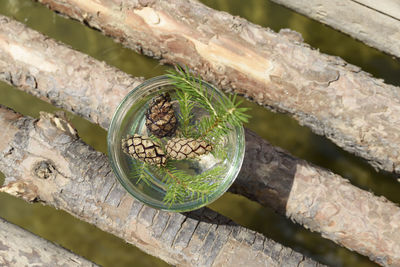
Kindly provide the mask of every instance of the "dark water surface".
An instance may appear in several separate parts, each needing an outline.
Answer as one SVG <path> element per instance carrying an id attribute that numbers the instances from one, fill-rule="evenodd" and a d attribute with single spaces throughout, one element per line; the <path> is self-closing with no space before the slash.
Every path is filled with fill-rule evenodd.
<path id="1" fill-rule="evenodd" d="M 33 232 L 57 243 L 103 266 L 162 266 L 167 264 L 160 260 L 144 253 L 120 239 L 78 220 L 67 214 L 39 204 L 29 204 L 5 194 L 0 194 L 0 216 Z M 300 126 L 296 121 L 285 115 L 272 113 L 250 102 L 246 102 L 252 109 L 252 119 L 247 127 L 253 130 L 273 144 L 281 147 L 300 157 L 348 178 L 352 183 L 362 188 L 384 196 L 396 203 L 400 203 L 400 185 L 392 175 L 377 173 L 364 161 L 345 152 L 326 139 L 315 135 L 307 128 Z M 216 9 L 239 15 L 253 22 L 277 31 L 283 28 L 289 28 L 301 32 L 306 42 L 323 52 L 341 57 L 391 84 L 400 86 L 400 66 L 399 62 L 340 33 L 296 13 L 265 0 L 221 0 L 217 1 L 203 0 L 202 2 Z M 157 61 L 137 54 L 95 31 L 73 21 L 60 17 L 39 4 L 29 0 L 1 0 L 0 5 L 0 13 L 14 18 L 26 24 L 30 27 L 71 46 L 75 49 L 81 51 L 135 76 L 153 77 L 164 73 L 167 67 L 159 65 Z M 308 255 L 325 264 L 336 266 L 375 266 L 367 258 L 340 247 L 316 234 L 312 233 L 263 207 L 242 197 L 227 193 L 220 199 L 209 206 L 240 224 L 263 233 L 268 237 Z M 55 111 L 54 107 L 29 95 L 0 82 L 0 103 L 10 107 L 26 115 L 37 117 L 40 111 Z M 72 122 L 84 140 L 99 151 L 106 152 L 106 132 L 99 127 L 71 114 Z"/>

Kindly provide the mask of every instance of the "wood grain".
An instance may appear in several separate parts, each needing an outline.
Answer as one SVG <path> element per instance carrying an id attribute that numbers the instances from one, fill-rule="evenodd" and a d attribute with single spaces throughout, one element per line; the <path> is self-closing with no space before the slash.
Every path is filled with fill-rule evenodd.
<path id="1" fill-rule="evenodd" d="M 309 229 L 321 233 L 324 237 L 332 240 L 339 244 L 369 257 L 380 264 L 389 265 L 400 261 L 398 253 L 400 244 L 400 222 L 397 217 L 400 213 L 400 209 L 394 204 L 381 197 L 377 197 L 352 185 L 345 179 L 328 171 L 296 158 L 279 148 L 274 147 L 250 131 L 246 130 L 246 153 L 241 172 L 230 190 L 247 197 L 273 209 Z M 47 65 L 52 62 L 57 65 L 56 71 L 41 71 L 28 60 L 14 58 L 7 48 L 0 47 L 0 72 L 3 76 L 3 80 L 19 88 L 66 109 L 76 113 L 93 122 L 101 124 L 107 130 L 113 111 L 122 98 L 131 88 L 127 85 L 139 83 L 140 79 L 129 76 L 116 69 L 101 63 L 96 60 L 56 42 L 16 22 L 3 17 L 2 21 L 8 20 L 0 30 L 0 42 L 7 43 L 24 50 L 32 48 L 36 56 L 42 60 L 42 64 Z M 4 137 L 16 135 L 11 129 L 2 133 Z M 9 149 L 6 143 L 0 145 L 6 156 Z M 14 36 L 14 32 L 19 32 L 18 38 Z M 113 98 L 103 97 L 113 94 Z M 111 107 L 104 109 L 105 104 Z M 83 164 L 83 175 L 86 168 Z M 56 62 L 53 55 L 57 55 Z M 92 78 L 88 79 L 88 72 Z"/>
<path id="2" fill-rule="evenodd" d="M 165 212 L 148 207 L 133 198 L 116 180 L 106 155 L 94 150 L 65 128 L 57 127 L 60 121 L 67 126 L 67 121 L 48 113 L 42 113 L 39 120 L 21 116 L 4 107 L 0 107 L 0 127 L 8 130 L 6 135 L 0 132 L 0 143 L 7 148 L 0 153 L 0 169 L 6 176 L 5 184 L 0 190 L 31 202 L 38 201 L 66 211 L 75 216 L 123 239 L 150 254 L 160 258 L 171 264 L 181 266 L 322 266 L 312 260 L 257 233 L 235 224 L 228 219 L 206 208 L 185 214 Z"/>
<path id="3" fill-rule="evenodd" d="M 85 267 L 95 267 L 97 265 L 59 246 L 52 243 L 0 218 L 0 266 L 69 266 L 76 267 L 80 266 Z"/>
<path id="4" fill-rule="evenodd" d="M 325 136 L 344 149 L 368 160 L 375 168 L 391 172 L 400 173 L 400 103 L 399 87 L 389 85 L 339 58 L 323 54 L 303 43 L 300 34 L 286 29 L 278 33 L 251 23 L 241 18 L 209 8 L 194 0 L 146 0 L 136 1 L 120 0 L 116 1 L 100 0 L 38 0 L 54 10 L 84 23 L 100 31 L 126 46 L 146 55 L 160 59 L 163 63 L 182 64 L 188 66 L 203 78 L 228 92 L 233 91 L 273 110 L 288 113 L 298 120 L 300 124 L 308 126 L 316 133 Z M 382 43 L 400 46 L 398 24 L 389 23 L 374 31 L 394 39 Z M 364 17 L 366 21 L 377 17 L 376 12 Z M 323 1 L 332 5 L 341 6 L 340 1 Z M 321 16 L 331 9 L 321 6 Z M 358 14 L 347 10 L 346 14 L 352 18 Z M 368 35 L 364 28 L 368 28 L 369 24 L 360 30 Z"/>

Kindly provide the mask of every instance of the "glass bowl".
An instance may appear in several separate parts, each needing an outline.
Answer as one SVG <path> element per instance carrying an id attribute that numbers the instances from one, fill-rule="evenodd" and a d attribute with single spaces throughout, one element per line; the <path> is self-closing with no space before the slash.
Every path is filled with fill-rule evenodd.
<path id="1" fill-rule="evenodd" d="M 140 201 L 154 208 L 170 211 L 179 212 L 194 210 L 202 207 L 214 201 L 222 195 L 230 186 L 234 181 L 240 170 L 244 155 L 245 148 L 244 132 L 243 127 L 234 127 L 229 133 L 224 136 L 222 146 L 224 150 L 222 154 L 224 158 L 217 158 L 212 154 L 202 155 L 198 160 L 187 162 L 183 161 L 182 166 L 188 170 L 188 178 L 193 173 L 200 173 L 218 166 L 222 172 L 219 172 L 217 186 L 205 196 L 187 197 L 180 202 L 170 203 L 165 203 L 164 198 L 166 194 L 167 186 L 162 180 L 157 171 L 147 173 L 147 177 L 152 177 L 146 181 L 133 175 L 134 168 L 138 168 L 142 163 L 134 159 L 122 151 L 121 140 L 129 135 L 139 134 L 146 137 L 148 134 L 145 122 L 146 121 L 145 114 L 152 99 L 157 96 L 168 91 L 171 97 L 171 102 L 175 108 L 177 117 L 180 109 L 175 99 L 176 95 L 173 83 L 167 76 L 160 76 L 147 80 L 132 90 L 122 101 L 117 108 L 112 119 L 107 138 L 108 146 L 108 154 L 114 172 L 118 180 L 131 195 Z M 197 80 L 213 96 L 212 103 L 217 103 L 228 98 L 221 91 L 209 84 L 203 81 Z M 206 115 L 199 109 L 195 110 L 195 120 L 200 118 Z"/>

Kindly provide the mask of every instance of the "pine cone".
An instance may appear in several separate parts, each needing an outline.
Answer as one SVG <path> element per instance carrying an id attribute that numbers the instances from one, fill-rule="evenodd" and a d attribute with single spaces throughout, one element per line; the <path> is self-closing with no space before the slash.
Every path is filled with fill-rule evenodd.
<path id="1" fill-rule="evenodd" d="M 208 153 L 212 150 L 212 146 L 204 141 L 199 139 L 187 138 L 172 138 L 167 142 L 166 147 L 167 154 L 171 159 L 175 159 L 180 160 L 188 158 L 194 158 L 201 155 Z"/>
<path id="2" fill-rule="evenodd" d="M 165 93 L 153 99 L 146 113 L 146 124 L 147 128 L 151 133 L 160 138 L 167 136 L 171 136 L 175 133 L 177 126 L 177 120 L 174 113 L 174 110 L 171 103 L 170 104 L 171 99 L 169 94 Z"/>
<path id="3" fill-rule="evenodd" d="M 127 154 L 138 160 L 145 162 L 149 164 L 160 166 L 164 166 L 166 162 L 166 157 L 165 153 L 162 149 L 161 146 L 153 142 L 150 138 L 136 134 L 133 136 L 127 136 L 127 138 L 122 140 L 122 150 Z"/>

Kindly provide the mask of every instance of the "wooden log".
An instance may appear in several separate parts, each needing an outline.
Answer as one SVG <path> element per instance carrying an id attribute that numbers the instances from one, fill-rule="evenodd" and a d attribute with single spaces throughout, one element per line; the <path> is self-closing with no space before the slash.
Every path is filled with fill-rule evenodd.
<path id="1" fill-rule="evenodd" d="M 367 0 L 335 0 L 331 1 L 317 0 L 313 0 L 309 1 L 305 0 L 271 0 L 287 7 L 306 16 L 326 24 L 359 40 L 370 46 L 399 58 L 400 56 L 400 35 L 399 31 L 400 27 L 400 5 L 398 1 L 394 0 L 383 0 L 379 1 Z"/>
<path id="2" fill-rule="evenodd" d="M 0 265 L 3 266 L 81 266 L 97 266 L 97 265 L 65 249 L 46 240 L 0 218 Z"/>
<path id="3" fill-rule="evenodd" d="M 316 133 L 325 136 L 344 149 L 368 160 L 373 167 L 390 172 L 400 173 L 400 101 L 399 88 L 389 85 L 339 58 L 322 54 L 303 43 L 300 35 L 294 31 L 286 30 L 277 33 L 253 24 L 241 18 L 211 9 L 194 0 L 145 0 L 135 1 L 121 0 L 117 1 L 97 0 L 38 0 L 54 10 L 84 23 L 98 30 L 140 53 L 160 59 L 165 63 L 176 63 L 188 66 L 205 79 L 228 92 L 232 90 L 274 110 L 289 113 L 303 125 L 310 127 Z"/>
<path id="4" fill-rule="evenodd" d="M 228 219 L 206 208 L 185 214 L 165 212 L 148 207 L 133 198 L 116 180 L 106 155 L 95 151 L 78 138 L 75 131 L 64 119 L 48 113 L 42 113 L 39 120 L 22 116 L 4 107 L 0 107 L 0 127 L 8 130 L 0 132 L 0 169 L 6 176 L 5 184 L 0 190 L 29 201 L 38 201 L 66 211 L 73 215 L 121 238 L 150 254 L 159 257 L 171 264 L 181 266 L 319 266 L 321 265 L 288 248 L 284 247 L 260 234 L 237 225 Z"/>
<path id="5" fill-rule="evenodd" d="M 266 206 L 270 207 L 313 231 L 318 231 L 325 237 L 369 257 L 373 260 L 386 265 L 399 260 L 397 253 L 400 243 L 400 224 L 398 218 L 399 208 L 383 198 L 379 198 L 348 183 L 348 181 L 332 173 L 290 156 L 287 152 L 273 146 L 250 131 L 246 131 L 246 154 L 241 173 L 230 190 L 239 193 Z M 130 89 L 129 84 L 136 84 L 138 80 L 81 53 L 72 50 L 14 21 L 9 21 L 6 27 L 0 27 L 0 43 L 7 43 L 8 47 L 0 46 L 0 73 L 3 73 L 4 80 L 19 88 L 80 115 L 93 122 L 101 124 L 107 130 L 112 114 L 112 109 L 116 107 L 120 100 Z M 53 63 L 55 67 L 48 70 L 39 69 L 35 60 L 31 59 L 32 54 L 36 56 L 43 66 Z M 25 53 L 15 54 L 9 47 Z M 112 100 L 102 96 L 116 95 Z M 14 32 L 22 33 L 16 38 Z M 111 106 L 106 110 L 105 105 Z M 393 234 L 387 235 L 390 230 Z"/>

